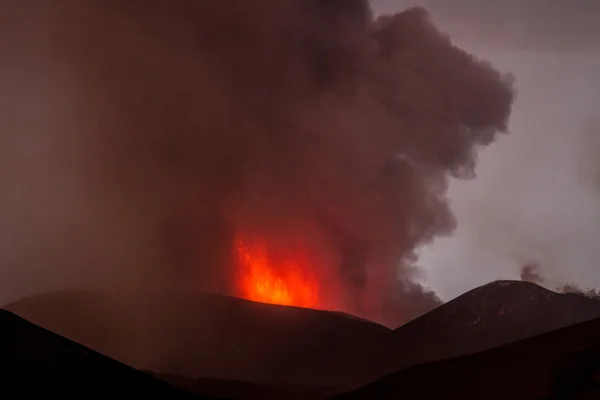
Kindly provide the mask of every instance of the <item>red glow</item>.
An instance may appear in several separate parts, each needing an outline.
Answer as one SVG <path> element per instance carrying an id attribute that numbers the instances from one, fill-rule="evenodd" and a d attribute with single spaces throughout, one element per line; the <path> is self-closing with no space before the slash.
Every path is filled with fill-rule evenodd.
<path id="1" fill-rule="evenodd" d="M 275 304 L 312 308 L 318 306 L 319 296 L 319 286 L 317 280 L 309 271 L 306 259 L 300 254 L 276 258 L 263 240 L 257 240 L 237 239 L 236 244 L 236 250 L 239 267 L 239 277 L 238 285 L 242 296 L 253 301 Z"/>

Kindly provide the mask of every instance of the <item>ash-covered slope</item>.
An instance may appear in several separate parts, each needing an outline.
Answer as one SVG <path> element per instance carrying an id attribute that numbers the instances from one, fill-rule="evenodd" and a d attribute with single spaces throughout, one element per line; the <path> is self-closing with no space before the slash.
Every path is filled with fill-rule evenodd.
<path id="1" fill-rule="evenodd" d="M 31 323 L 5 310 L 0 310 L 0 384 L 3 398 L 25 398 L 36 395 L 42 395 L 46 398 L 107 398 L 112 397 L 135 398 L 190 399 L 207 399 L 182 390 L 129 367 Z"/>
<path id="2" fill-rule="evenodd" d="M 375 376 L 391 372 L 410 365 L 473 353 L 544 333 L 552 330 L 600 317 L 600 301 L 576 294 L 558 294 L 531 283 L 516 281 L 497 281 L 472 290 L 462 295 L 427 314 L 395 330 L 378 344 L 378 349 L 372 354 L 373 372 Z"/>
<path id="3" fill-rule="evenodd" d="M 367 386 L 335 398 L 336 400 L 407 399 L 502 399 L 600 399 L 600 319 L 596 319 L 475 354 L 413 366 L 389 375 Z"/>
<path id="4" fill-rule="evenodd" d="M 363 374 L 364 365 L 356 360 L 364 344 L 375 342 L 392 331 L 382 326 L 338 313 L 263 304 L 224 296 L 199 294 L 133 294 L 128 298 L 124 296 L 110 296 L 92 292 L 61 292 L 29 298 L 12 304 L 6 307 L 29 320 L 140 369 L 177 375 L 224 379 L 257 383 L 290 383 L 301 382 L 306 384 L 345 387 Z"/>

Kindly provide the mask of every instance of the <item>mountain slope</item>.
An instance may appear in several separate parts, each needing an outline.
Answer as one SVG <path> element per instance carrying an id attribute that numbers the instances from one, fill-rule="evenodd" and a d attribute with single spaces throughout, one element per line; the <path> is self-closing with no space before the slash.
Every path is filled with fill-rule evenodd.
<path id="1" fill-rule="evenodd" d="M 61 292 L 24 299 L 6 307 L 27 319 L 140 369 L 169 374 L 262 383 L 305 383 L 319 385 L 345 387 L 362 374 L 362 365 L 356 361 L 364 343 L 374 342 L 391 331 L 383 326 L 337 313 L 264 304 L 223 296 L 190 293 L 109 295 L 93 292 Z"/>
<path id="2" fill-rule="evenodd" d="M 497 281 L 472 290 L 439 307 L 431 312 L 395 330 L 377 344 L 377 349 L 371 354 L 369 364 L 372 377 L 376 377 L 410 365 L 473 353 L 533 336 L 556 329 L 600 317 L 600 301 L 575 294 L 557 294 L 532 283 L 516 281 Z"/>
<path id="3" fill-rule="evenodd" d="M 184 391 L 133 369 L 35 325 L 5 310 L 0 310 L 0 385 L 4 394 L 11 393 L 20 399 L 35 395 L 42 395 L 47 398 L 51 397 L 86 398 L 99 398 L 111 396 L 140 398 L 197 399 L 208 399 Z"/>
<path id="4" fill-rule="evenodd" d="M 349 393 L 336 397 L 335 400 L 357 400 L 411 398 L 442 399 L 529 399 L 600 399 L 600 319 L 596 319 L 475 354 L 413 366 L 391 374 L 369 385 Z"/>

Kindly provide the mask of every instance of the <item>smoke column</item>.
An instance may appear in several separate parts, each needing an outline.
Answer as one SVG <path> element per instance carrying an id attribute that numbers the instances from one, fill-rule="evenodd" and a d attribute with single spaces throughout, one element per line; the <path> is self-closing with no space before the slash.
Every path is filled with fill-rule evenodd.
<path id="1" fill-rule="evenodd" d="M 583 287 L 600 287 L 600 278 L 596 265 L 599 254 L 596 239 L 600 225 L 598 209 L 598 156 L 600 128 L 597 103 L 600 99 L 600 25 L 594 22 L 600 19 L 600 3 L 590 0 L 559 1 L 555 0 L 526 2 L 510 0 L 499 3 L 489 0 L 458 0 L 451 2 L 440 0 L 373 0 L 375 12 L 389 13 L 411 4 L 424 5 L 438 26 L 450 34 L 454 42 L 490 61 L 500 70 L 511 71 L 518 83 L 518 95 L 510 117 L 510 134 L 478 154 L 477 179 L 468 182 L 450 179 L 448 197 L 459 226 L 451 237 L 439 239 L 419 252 L 421 264 L 427 272 L 426 282 L 433 287 L 442 299 L 450 299 L 472 288 L 497 279 L 519 279 L 520 266 L 533 261 L 540 264 L 544 272 L 545 286 L 555 289 L 568 282 Z"/>
<path id="2" fill-rule="evenodd" d="M 25 285 L 12 285 L 14 292 L 63 284 L 136 285 L 191 285 L 204 290 L 234 293 L 230 247 L 238 232 L 267 239 L 276 248 L 299 246 L 314 259 L 314 271 L 322 285 L 325 307 L 342 309 L 395 325 L 440 303 L 436 295 L 419 285 L 414 249 L 454 230 L 455 222 L 446 201 L 447 177 L 473 177 L 477 150 L 493 142 L 498 133 L 506 131 L 513 98 L 512 79 L 457 47 L 434 27 L 426 11 L 418 8 L 374 18 L 365 0 L 218 1 L 62 1 L 26 7 L 17 2 L 6 2 L 14 23 L 1 27 L 12 32 L 2 47 L 3 82 L 11 71 L 20 71 L 21 81 L 2 93 L 7 107 L 3 109 L 4 139 L 14 147 L 3 146 L 1 185 L 16 196 L 0 206 L 4 225 L 0 245 L 6 249 L 3 276 Z"/>

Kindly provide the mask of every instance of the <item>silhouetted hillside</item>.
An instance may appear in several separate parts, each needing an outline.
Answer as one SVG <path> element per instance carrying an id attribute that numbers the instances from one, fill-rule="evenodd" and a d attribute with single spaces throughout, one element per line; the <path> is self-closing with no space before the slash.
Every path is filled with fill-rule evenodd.
<path id="1" fill-rule="evenodd" d="M 557 294 L 532 283 L 513 281 L 497 281 L 470 291 L 441 306 L 429 313 L 395 330 L 377 345 L 378 349 L 372 353 L 370 364 L 372 376 L 379 376 L 410 365 L 473 353 L 540 334 L 577 323 L 600 317 L 600 301 L 575 294 Z"/>
<path id="2" fill-rule="evenodd" d="M 33 297 L 11 304 L 8 308 L 45 327 L 140 369 L 156 372 L 160 378 L 205 395 L 247 399 L 305 398 L 318 399 L 364 385 L 390 373 L 412 365 L 478 352 L 600 316 L 600 301 L 575 294 L 556 294 L 531 283 L 500 281 L 475 289 L 394 331 L 373 323 L 338 313 L 269 305 L 224 296 L 197 294 L 167 294 L 131 293 L 130 297 L 88 292 L 62 292 Z"/>
<path id="3" fill-rule="evenodd" d="M 336 387 L 319 386 L 310 384 L 294 383 L 281 384 L 271 383 L 266 384 L 218 379 L 210 379 L 199 377 L 185 377 L 173 375 L 155 374 L 151 374 L 158 378 L 190 391 L 204 395 L 224 397 L 237 400 L 309 400 L 327 399 L 333 394 L 340 392 L 340 388 Z"/>
<path id="4" fill-rule="evenodd" d="M 11 304 L 7 308 L 36 323 L 140 369 L 175 375 L 232 380 L 259 383 L 296 383 L 345 388 L 363 374 L 363 365 L 356 360 L 361 351 L 367 351 L 364 344 L 376 342 L 391 331 L 383 326 L 337 313 L 264 304 L 223 296 L 195 294 L 145 294 L 129 298 L 104 295 L 92 292 L 63 292 L 34 297 Z"/>
<path id="5" fill-rule="evenodd" d="M 112 397 L 182 399 L 208 399 L 187 392 L 133 369 L 35 325 L 5 310 L 0 310 L 0 384 L 3 398 L 30 398 L 27 396 L 42 395 L 46 398 L 108 398 Z"/>
<path id="6" fill-rule="evenodd" d="M 523 399 L 600 399 L 600 318 L 569 327 L 475 354 L 413 366 L 389 375 L 371 384 L 347 394 L 335 398 L 336 400 L 407 399 L 484 399 L 488 400 Z"/>

